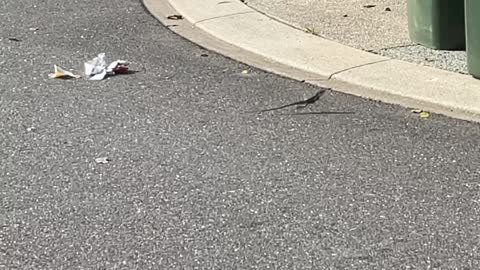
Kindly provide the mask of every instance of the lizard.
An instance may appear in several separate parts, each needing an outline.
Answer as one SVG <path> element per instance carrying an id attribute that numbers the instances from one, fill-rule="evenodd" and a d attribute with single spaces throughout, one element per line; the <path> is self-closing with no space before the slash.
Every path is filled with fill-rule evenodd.
<path id="1" fill-rule="evenodd" d="M 257 112 L 259 113 L 266 112 L 275 110 L 279 110 L 288 107 L 298 105 L 297 109 L 298 108 L 303 108 L 309 105 L 314 103 L 319 100 L 319 98 L 329 89 L 323 89 L 319 91 L 315 94 L 315 95 L 305 100 L 301 101 L 294 102 L 289 104 L 273 108 L 261 110 Z"/>

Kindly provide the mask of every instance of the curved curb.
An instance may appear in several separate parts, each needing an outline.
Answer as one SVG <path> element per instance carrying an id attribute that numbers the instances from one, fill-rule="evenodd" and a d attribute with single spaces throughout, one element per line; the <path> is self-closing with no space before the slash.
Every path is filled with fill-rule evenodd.
<path id="1" fill-rule="evenodd" d="M 200 45 L 240 61 L 275 73 L 321 86 L 333 88 L 339 91 L 414 108 L 419 108 L 466 120 L 480 121 L 480 81 L 469 76 L 387 58 L 362 51 L 319 37 L 295 29 L 255 11 L 237 0 L 204 0 L 200 3 L 196 0 L 142 0 L 147 9 L 166 26 L 173 22 L 177 25 L 170 29 Z M 168 21 L 165 16 L 175 13 L 180 14 L 188 20 L 178 21 Z"/>

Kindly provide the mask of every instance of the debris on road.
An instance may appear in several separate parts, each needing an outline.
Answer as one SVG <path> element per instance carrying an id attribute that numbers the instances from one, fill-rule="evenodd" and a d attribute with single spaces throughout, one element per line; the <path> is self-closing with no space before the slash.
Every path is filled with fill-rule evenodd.
<path id="1" fill-rule="evenodd" d="M 429 118 L 430 117 L 430 113 L 428 112 L 421 112 L 420 115 L 421 118 Z"/>
<path id="2" fill-rule="evenodd" d="M 8 40 L 16 42 L 20 42 L 22 40 L 15 38 L 11 37 L 9 38 L 8 39 Z"/>
<path id="3" fill-rule="evenodd" d="M 111 63 L 107 66 L 105 59 L 105 53 L 99 53 L 98 56 L 91 60 L 84 63 L 85 69 L 85 75 L 89 76 L 88 80 L 102 80 L 106 77 L 118 74 L 128 74 L 129 72 L 128 68 L 129 62 L 122 60 L 118 60 Z"/>
<path id="4" fill-rule="evenodd" d="M 96 163 L 101 164 L 106 164 L 110 162 L 112 160 L 106 157 L 99 157 L 101 158 L 96 158 L 95 161 Z"/>
<path id="5" fill-rule="evenodd" d="M 362 8 L 372 8 L 377 6 L 374 4 L 367 4 L 362 6 L 364 7 Z"/>
<path id="6" fill-rule="evenodd" d="M 306 27 L 304 30 L 304 32 L 315 35 L 317 34 L 314 28 L 310 27 Z"/>
<path id="7" fill-rule="evenodd" d="M 167 19 L 172 20 L 182 20 L 183 18 L 183 16 L 182 15 L 174 14 L 176 15 L 171 15 L 167 16 Z"/>
<path id="8" fill-rule="evenodd" d="M 247 69 L 245 70 L 244 70 L 240 73 L 243 74 L 249 74 L 249 70 Z"/>
<path id="9" fill-rule="evenodd" d="M 418 115 L 422 118 L 428 118 L 430 117 L 430 113 L 426 111 L 424 111 L 420 109 L 414 109 L 410 111 L 415 114 L 420 114 Z"/>
<path id="10" fill-rule="evenodd" d="M 81 76 L 73 74 L 73 73 L 66 70 L 56 65 L 54 65 L 54 73 L 50 73 L 48 76 L 53 79 L 65 79 L 80 78 Z"/>

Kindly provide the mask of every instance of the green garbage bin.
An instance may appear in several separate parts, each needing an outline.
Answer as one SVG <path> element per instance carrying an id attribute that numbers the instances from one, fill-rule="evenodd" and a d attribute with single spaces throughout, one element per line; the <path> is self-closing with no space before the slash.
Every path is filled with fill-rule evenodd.
<path id="1" fill-rule="evenodd" d="M 414 42 L 430 48 L 444 50 L 458 50 L 465 49 L 465 21 L 464 0 L 408 0 L 407 4 L 408 8 L 408 25 L 410 38 Z"/>
<path id="2" fill-rule="evenodd" d="M 465 0 L 466 34 L 467 60 L 468 72 L 476 78 L 480 78 L 480 17 L 478 11 L 480 11 L 480 0 Z"/>

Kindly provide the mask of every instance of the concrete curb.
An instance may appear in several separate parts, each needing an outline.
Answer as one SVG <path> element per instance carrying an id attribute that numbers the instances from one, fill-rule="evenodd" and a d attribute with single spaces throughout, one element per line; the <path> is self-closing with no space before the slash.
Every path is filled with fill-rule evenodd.
<path id="1" fill-rule="evenodd" d="M 174 31 L 200 45 L 235 59 L 275 73 L 325 87 L 331 87 L 335 90 L 413 108 L 418 108 L 466 120 L 480 121 L 480 81 L 469 76 L 422 66 L 372 54 L 300 31 L 257 12 L 237 0 L 203 0 L 201 4 L 195 0 L 144 0 L 145 7 L 165 25 L 174 23 L 176 27 L 169 27 Z M 165 16 L 173 14 L 182 14 L 188 21 L 168 21 Z"/>

